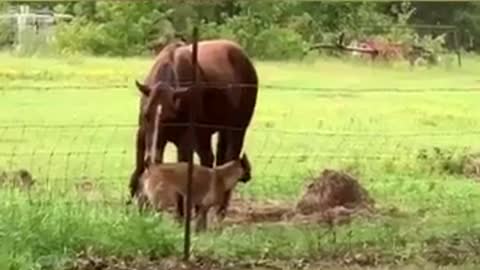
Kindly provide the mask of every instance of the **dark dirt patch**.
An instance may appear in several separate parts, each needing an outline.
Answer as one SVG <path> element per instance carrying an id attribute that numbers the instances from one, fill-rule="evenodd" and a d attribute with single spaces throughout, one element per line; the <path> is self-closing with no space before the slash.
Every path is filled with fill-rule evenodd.
<path id="1" fill-rule="evenodd" d="M 226 262 L 221 263 L 207 258 L 193 258 L 188 262 L 182 261 L 181 259 L 173 257 L 165 258 L 154 258 L 142 256 L 132 257 L 117 257 L 113 256 L 103 257 L 81 252 L 77 257 L 67 264 L 65 269 L 70 270 L 131 270 L 135 269 L 148 270 L 214 270 L 224 270 L 229 269 L 242 270 L 253 269 L 251 270 L 302 269 L 351 269 L 344 264 L 358 261 L 356 260 L 364 260 L 358 255 L 353 257 L 350 262 L 348 255 L 343 261 L 335 262 L 330 262 L 321 260 L 315 261 L 309 261 L 304 259 L 290 260 L 286 261 L 278 260 L 264 260 L 248 261 Z"/>
<path id="2" fill-rule="evenodd" d="M 232 202 L 229 208 L 227 218 L 224 223 L 229 224 L 261 223 L 266 222 L 276 222 L 285 221 L 294 214 L 292 206 L 284 202 L 269 201 L 265 201 L 243 200 L 239 198 L 235 198 Z"/>
<path id="3" fill-rule="evenodd" d="M 62 269 L 71 270 L 178 270 L 265 270 L 281 270 L 285 269 L 308 270 L 326 269 L 335 270 L 360 270 L 364 269 L 377 270 L 387 270 L 440 269 L 441 264 L 437 264 L 433 262 L 425 261 L 413 264 L 383 263 L 378 264 L 378 259 L 374 253 L 356 254 L 347 254 L 334 260 L 318 258 L 306 259 L 284 260 L 261 260 L 249 261 L 243 260 L 232 262 L 220 262 L 204 258 L 192 258 L 189 262 L 185 262 L 178 258 L 171 257 L 167 258 L 155 258 L 138 256 L 136 257 L 103 257 L 82 253 L 65 265 L 67 266 Z M 450 265 L 446 269 L 473 269 L 479 268 L 474 264 Z"/>
<path id="4" fill-rule="evenodd" d="M 131 269 L 154 270 L 162 269 L 169 270 L 176 270 L 185 269 L 183 270 L 196 269 L 200 270 L 207 269 L 216 269 L 209 265 L 209 267 L 196 262 L 187 263 L 175 258 L 166 258 L 160 259 L 144 257 L 140 256 L 136 257 L 124 257 L 122 258 L 113 256 L 103 257 L 81 252 L 72 262 L 68 263 L 66 269 L 71 270 L 124 270 Z"/>

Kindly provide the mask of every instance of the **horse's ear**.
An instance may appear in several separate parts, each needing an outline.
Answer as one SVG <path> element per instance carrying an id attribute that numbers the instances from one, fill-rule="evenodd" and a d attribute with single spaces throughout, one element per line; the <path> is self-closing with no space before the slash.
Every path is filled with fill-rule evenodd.
<path id="1" fill-rule="evenodd" d="M 143 84 L 142 84 L 136 80 L 135 81 L 136 86 L 141 93 L 146 96 L 148 96 L 150 93 L 151 89 L 147 86 Z"/>

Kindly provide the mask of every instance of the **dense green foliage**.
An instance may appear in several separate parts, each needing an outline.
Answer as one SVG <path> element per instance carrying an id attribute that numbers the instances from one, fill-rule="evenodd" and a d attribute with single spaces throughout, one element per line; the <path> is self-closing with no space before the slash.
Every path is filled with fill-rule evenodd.
<path id="1" fill-rule="evenodd" d="M 443 31 L 423 30 L 407 27 L 413 23 L 428 24 L 452 24 L 461 27 L 459 38 L 462 47 L 471 50 L 477 48 L 480 37 L 480 4 L 473 2 L 446 3 L 428 2 L 423 3 L 393 2 L 382 3 L 370 2 L 305 2 L 289 0 L 241 1 L 226 0 L 221 2 L 204 4 L 180 3 L 173 4 L 167 1 L 149 1 L 121 3 L 113 1 L 75 1 L 63 3 L 53 2 L 35 2 L 23 1 L 35 7 L 48 7 L 56 11 L 75 15 L 73 22 L 61 25 L 56 32 L 57 48 L 65 52 L 78 52 L 105 55 L 137 55 L 147 53 L 149 44 L 170 39 L 175 35 L 189 37 L 194 24 L 200 25 L 202 38 L 223 37 L 233 39 L 241 43 L 251 55 L 260 59 L 281 59 L 302 57 L 309 47 L 316 42 L 332 42 L 342 32 L 346 33 L 348 38 L 358 38 L 370 35 L 380 35 L 398 41 L 418 41 L 415 34 L 426 35 L 442 35 Z M 6 31 L 1 31 L 0 45 L 13 37 Z M 454 45 L 453 36 L 450 32 L 445 42 L 451 50 Z"/>

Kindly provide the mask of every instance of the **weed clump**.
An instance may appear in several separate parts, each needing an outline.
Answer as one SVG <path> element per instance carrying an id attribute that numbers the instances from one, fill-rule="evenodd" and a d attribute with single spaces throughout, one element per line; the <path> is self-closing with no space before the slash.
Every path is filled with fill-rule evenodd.
<path id="1" fill-rule="evenodd" d="M 34 184 L 34 180 L 31 174 L 28 170 L 22 169 L 18 169 L 20 170 L 10 172 L 2 171 L 0 174 L 0 186 L 5 187 L 9 187 L 18 188 L 26 190 L 31 188 Z"/>
<path id="2" fill-rule="evenodd" d="M 417 155 L 417 159 L 423 168 L 430 173 L 436 173 L 454 175 L 463 175 L 472 178 L 480 179 L 480 152 L 475 152 L 468 149 L 456 150 L 448 149 L 444 149 L 437 147 L 430 149 L 421 149 Z"/>

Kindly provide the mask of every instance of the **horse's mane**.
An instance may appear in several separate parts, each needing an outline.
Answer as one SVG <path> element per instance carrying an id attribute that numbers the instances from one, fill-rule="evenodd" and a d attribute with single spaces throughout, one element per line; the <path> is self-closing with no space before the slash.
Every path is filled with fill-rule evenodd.
<path id="1" fill-rule="evenodd" d="M 166 58 L 167 59 L 171 61 L 173 61 L 173 59 L 174 53 L 176 49 L 187 44 L 187 43 L 180 40 L 176 40 L 172 42 L 171 42 L 164 46 L 155 58 L 156 63 L 157 61 L 157 60 Z"/>
<path id="2" fill-rule="evenodd" d="M 150 73 L 148 77 L 148 82 L 151 83 L 157 82 L 162 76 L 163 71 L 165 65 L 171 65 L 172 68 L 174 64 L 174 57 L 176 49 L 183 46 L 188 43 L 178 40 L 174 40 L 176 41 L 171 42 L 164 46 L 155 58 L 154 63 L 151 69 Z"/>

